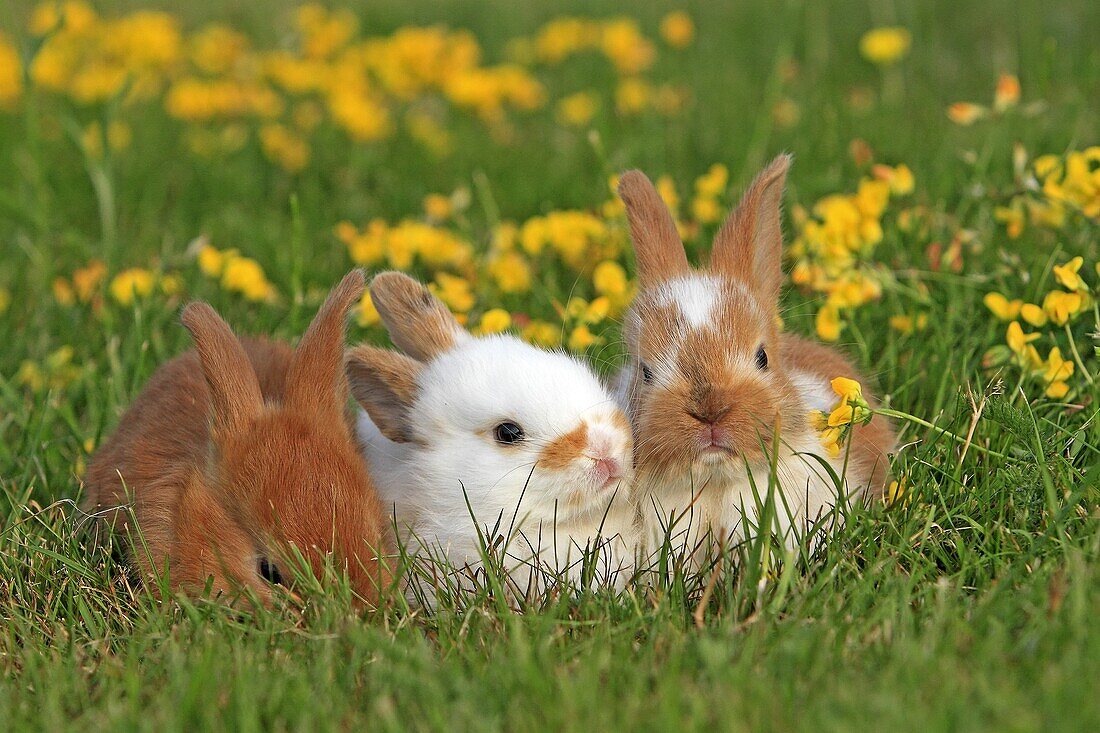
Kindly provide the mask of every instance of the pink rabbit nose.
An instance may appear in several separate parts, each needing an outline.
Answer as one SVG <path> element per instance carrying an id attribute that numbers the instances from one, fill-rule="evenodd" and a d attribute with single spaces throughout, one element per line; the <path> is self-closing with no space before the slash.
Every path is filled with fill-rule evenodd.
<path id="1" fill-rule="evenodd" d="M 607 486 L 613 482 L 620 480 L 623 476 L 623 465 L 618 459 L 611 457 L 594 458 L 594 466 L 597 482 L 601 487 Z"/>

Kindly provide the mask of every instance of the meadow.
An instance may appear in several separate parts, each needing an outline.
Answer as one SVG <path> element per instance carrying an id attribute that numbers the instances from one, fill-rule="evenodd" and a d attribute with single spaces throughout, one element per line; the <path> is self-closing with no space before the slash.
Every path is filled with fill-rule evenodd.
<path id="1" fill-rule="evenodd" d="M 237 3 L 110 0 L 35 3 L 11 0 L 0 7 L 0 393 L 0 720 L 5 730 L 690 729 L 1100 730 L 1100 423 L 1100 58 L 1095 41 L 1100 5 L 1083 1 L 659 3 L 386 0 L 303 6 L 282 0 Z M 699 256 L 755 171 L 783 150 L 795 157 L 784 202 L 788 273 L 783 327 L 838 345 L 859 365 L 896 419 L 901 437 L 887 498 L 851 509 L 845 525 L 789 554 L 760 540 L 732 549 L 717 571 L 611 592 L 560 593 L 513 608 L 487 591 L 430 614 L 395 600 L 371 615 L 357 613 L 344 588 L 304 589 L 301 605 L 248 613 L 196 598 L 161 601 L 131 582 L 109 544 L 91 542 L 76 505 L 86 464 L 156 366 L 190 346 L 177 314 L 188 299 L 208 299 L 239 332 L 297 337 L 329 288 L 352 267 L 404 269 L 422 278 L 473 331 L 512 331 L 537 344 L 582 354 L 606 374 L 622 363 L 619 317 L 634 291 L 632 253 L 614 176 L 629 167 L 648 172 L 675 213 L 690 254 Z M 359 306 L 348 339 L 387 343 L 368 299 Z"/>

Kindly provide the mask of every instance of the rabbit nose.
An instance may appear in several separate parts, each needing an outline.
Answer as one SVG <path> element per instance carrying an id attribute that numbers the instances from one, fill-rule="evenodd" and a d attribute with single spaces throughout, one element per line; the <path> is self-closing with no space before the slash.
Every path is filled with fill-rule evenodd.
<path id="1" fill-rule="evenodd" d="M 594 468 L 599 484 L 605 486 L 623 478 L 623 464 L 616 458 L 608 457 L 594 458 Z"/>
<path id="2" fill-rule="evenodd" d="M 692 418 L 708 426 L 715 426 L 731 409 L 732 405 L 721 405 L 714 401 L 709 400 L 697 406 L 695 409 L 688 409 L 687 412 Z"/>

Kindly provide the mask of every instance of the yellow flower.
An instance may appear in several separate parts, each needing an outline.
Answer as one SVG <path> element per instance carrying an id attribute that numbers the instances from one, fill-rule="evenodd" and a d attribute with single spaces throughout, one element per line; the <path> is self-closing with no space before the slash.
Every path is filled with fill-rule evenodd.
<path id="1" fill-rule="evenodd" d="M 592 334 L 587 325 L 582 324 L 575 327 L 571 333 L 568 342 L 568 348 L 575 352 L 583 352 L 592 346 L 603 343 L 604 339 L 596 336 Z"/>
<path id="2" fill-rule="evenodd" d="M 620 81 L 615 91 L 615 107 L 618 114 L 627 116 L 638 114 L 646 108 L 653 95 L 652 87 L 647 81 L 636 78 L 629 78 Z"/>
<path id="3" fill-rule="evenodd" d="M 1019 102 L 1020 96 L 1020 84 L 1018 79 L 1015 75 L 1003 73 L 999 76 L 995 91 L 994 102 L 994 109 L 1001 112 L 1013 107 Z"/>
<path id="4" fill-rule="evenodd" d="M 561 99 L 557 106 L 557 116 L 559 121 L 566 125 L 577 127 L 584 126 L 591 122 L 599 108 L 599 98 L 592 92 L 579 92 Z"/>
<path id="5" fill-rule="evenodd" d="M 728 168 L 724 165 L 720 164 L 713 164 L 706 173 L 696 179 L 695 184 L 695 189 L 696 193 L 699 197 L 716 198 L 725 193 L 729 178 Z"/>
<path id="6" fill-rule="evenodd" d="M 1071 361 L 1063 359 L 1060 349 L 1058 346 L 1052 348 L 1046 360 L 1042 363 L 1043 375 L 1043 380 L 1049 383 L 1053 382 L 1064 381 L 1073 375 L 1075 364 Z"/>
<path id="7" fill-rule="evenodd" d="M 910 49 L 912 40 L 910 32 L 902 27 L 881 27 L 865 32 L 859 42 L 860 53 L 866 59 L 877 65 L 884 66 L 892 65 L 904 57 Z"/>
<path id="8" fill-rule="evenodd" d="M 495 255 L 490 258 L 488 265 L 488 272 L 502 293 L 523 293 L 529 291 L 531 284 L 531 272 L 529 264 L 520 253 L 513 251 L 507 251 Z"/>
<path id="9" fill-rule="evenodd" d="M 656 182 L 656 187 L 661 198 L 675 217 L 680 207 L 680 199 L 676 187 L 675 181 L 669 175 L 661 175 Z"/>
<path id="10" fill-rule="evenodd" d="M 831 389 L 845 402 L 857 403 L 863 399 L 862 394 L 861 386 L 859 382 L 846 377 L 836 377 L 830 381 Z"/>
<path id="11" fill-rule="evenodd" d="M 152 292 L 155 284 L 155 277 L 151 271 L 141 268 L 130 268 L 119 273 L 113 278 L 110 284 L 110 291 L 115 301 L 124 306 L 132 304 L 136 298 L 144 298 Z"/>
<path id="12" fill-rule="evenodd" d="M 875 165 L 872 170 L 876 178 L 886 181 L 889 187 L 890 193 L 901 196 L 910 194 L 914 190 L 915 180 L 911 169 L 902 163 L 892 168 L 886 165 Z"/>
<path id="13" fill-rule="evenodd" d="M 1017 321 L 1013 321 L 1007 328 L 1006 337 L 1006 341 L 1010 349 L 1018 355 L 1023 355 L 1028 344 L 1041 336 L 1037 333 L 1025 334 Z"/>
<path id="14" fill-rule="evenodd" d="M 968 126 L 985 117 L 987 113 L 987 109 L 979 105 L 967 102 L 957 102 L 950 105 L 947 109 L 947 116 L 953 122 L 961 126 Z"/>
<path id="15" fill-rule="evenodd" d="M 310 159 L 310 147 L 308 142 L 294 131 L 282 124 L 273 123 L 262 126 L 259 132 L 261 147 L 266 157 L 277 164 L 289 173 L 296 173 L 304 169 Z"/>
<path id="16" fill-rule="evenodd" d="M 815 328 L 819 338 L 825 341 L 835 341 L 839 338 L 842 327 L 839 311 L 834 307 L 827 305 L 819 310 L 815 318 Z"/>
<path id="17" fill-rule="evenodd" d="M 690 15 L 683 11 L 674 11 L 665 15 L 660 21 L 659 30 L 662 39 L 670 46 L 674 48 L 684 48 L 691 44 L 694 39 L 695 27 Z"/>
<path id="18" fill-rule="evenodd" d="M 557 346 L 560 342 L 561 338 L 561 329 L 553 324 L 545 321 L 537 320 L 533 320 L 523 328 L 521 334 L 524 339 L 529 342 L 540 346 L 549 348 Z"/>
<path id="19" fill-rule="evenodd" d="M 368 289 L 364 294 L 361 299 L 356 312 L 356 319 L 358 324 L 362 327 L 368 327 L 376 325 L 380 322 L 380 315 L 373 303 Z"/>
<path id="20" fill-rule="evenodd" d="M 447 196 L 440 194 L 428 194 L 423 201 L 423 206 L 425 213 L 429 219 L 438 222 L 446 221 L 453 214 L 451 199 Z"/>
<path id="21" fill-rule="evenodd" d="M 53 280 L 51 288 L 54 298 L 60 305 L 67 306 L 73 305 L 76 300 L 74 289 L 67 279 L 63 277 L 58 277 Z"/>
<path id="22" fill-rule="evenodd" d="M 1069 385 L 1063 381 L 1049 383 L 1045 391 L 1045 395 L 1053 399 L 1062 399 L 1069 393 Z"/>
<path id="23" fill-rule="evenodd" d="M 100 260 L 91 260 L 88 265 L 75 271 L 72 276 L 73 288 L 78 299 L 82 302 L 87 302 L 91 300 L 99 286 L 106 276 L 108 267 Z"/>
<path id="24" fill-rule="evenodd" d="M 1013 201 L 1012 205 L 1005 207 L 999 206 L 994 208 L 994 220 L 1006 224 L 1006 232 L 1011 239 L 1017 239 L 1022 233 L 1026 223 L 1025 213 L 1023 207 L 1018 204 L 1018 201 Z"/>
<path id="25" fill-rule="evenodd" d="M 713 198 L 695 197 L 692 202 L 692 213 L 695 220 L 702 224 L 709 224 L 717 222 L 721 216 L 721 206 L 717 200 Z"/>
<path id="26" fill-rule="evenodd" d="M 435 277 L 435 281 L 429 285 L 433 293 L 438 297 L 454 312 L 463 314 L 472 309 L 476 301 L 470 282 L 464 278 L 443 272 L 438 272 Z"/>
<path id="27" fill-rule="evenodd" d="M 1083 263 L 1083 258 L 1078 255 L 1065 264 L 1054 266 L 1053 272 L 1057 281 L 1065 288 L 1072 291 L 1088 291 L 1088 286 L 1078 273 Z"/>
<path id="28" fill-rule="evenodd" d="M 828 427 L 840 427 L 857 423 L 862 423 L 868 421 L 871 416 L 870 410 L 868 408 L 853 404 L 843 403 L 835 408 L 830 414 L 828 418 Z"/>
<path id="29" fill-rule="evenodd" d="M 1067 293 L 1060 291 L 1050 291 L 1043 300 L 1043 309 L 1054 324 L 1060 326 L 1066 324 L 1075 316 L 1084 310 L 1087 304 L 1086 296 L 1080 292 Z"/>
<path id="30" fill-rule="evenodd" d="M 197 260 L 200 270 L 206 277 L 215 278 L 221 277 L 226 262 L 238 255 L 237 250 L 227 250 L 223 252 L 218 250 L 209 244 L 205 244 L 198 250 Z"/>
<path id="31" fill-rule="evenodd" d="M 887 506 L 893 506 L 900 503 L 905 504 L 909 502 L 911 497 L 908 492 L 907 482 L 904 476 L 897 480 L 892 480 L 884 492 L 883 501 Z"/>
<path id="32" fill-rule="evenodd" d="M 890 326 L 901 333 L 908 335 L 923 330 L 927 327 L 927 323 L 928 319 L 927 314 L 922 313 L 914 316 L 904 314 L 891 316 L 889 319 Z"/>
<path id="33" fill-rule="evenodd" d="M 10 107 L 21 97 L 23 82 L 23 70 L 19 56 L 15 48 L 4 35 L 0 33 L 0 108 Z"/>
<path id="34" fill-rule="evenodd" d="M 1023 304 L 1020 299 L 1016 299 L 1010 300 L 1005 296 L 997 292 L 990 292 L 985 295 L 983 302 L 996 318 L 1003 321 L 1010 321 L 1016 319 L 1020 314 L 1021 308 Z"/>
<path id="35" fill-rule="evenodd" d="M 839 456 L 841 451 L 841 442 L 844 436 L 844 431 L 838 427 L 828 427 L 821 432 L 820 437 L 821 443 L 830 457 L 835 458 Z"/>
<path id="36" fill-rule="evenodd" d="M 1048 320 L 1046 312 L 1040 306 L 1030 303 L 1026 303 L 1021 306 L 1019 310 L 1019 316 L 1029 324 L 1034 327 L 1041 327 L 1045 325 Z"/>
<path id="37" fill-rule="evenodd" d="M 597 293 L 611 297 L 621 297 L 627 293 L 629 284 L 625 270 L 618 262 L 608 260 L 600 263 L 593 272 L 593 284 Z"/>
<path id="38" fill-rule="evenodd" d="M 221 277 L 221 284 L 224 289 L 241 293 L 245 298 L 251 301 L 271 301 L 275 296 L 275 290 L 272 284 L 268 282 L 261 266 L 258 262 L 250 258 L 237 256 L 229 259 L 224 266 Z"/>
<path id="39" fill-rule="evenodd" d="M 480 322 L 475 332 L 482 335 L 499 333 L 508 329 L 511 325 L 512 320 L 509 312 L 501 308 L 496 308 L 486 311 L 482 316 Z"/>

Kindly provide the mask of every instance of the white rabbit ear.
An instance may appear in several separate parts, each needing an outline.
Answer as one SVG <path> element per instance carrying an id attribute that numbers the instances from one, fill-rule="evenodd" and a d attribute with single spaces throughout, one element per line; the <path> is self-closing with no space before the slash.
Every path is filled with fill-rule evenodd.
<path id="1" fill-rule="evenodd" d="M 753 181 L 744 194 L 738 206 L 729 216 L 716 236 L 710 259 L 711 268 L 738 278 L 770 300 L 777 301 L 782 280 L 782 245 L 781 204 L 785 181 L 791 162 L 790 154 L 782 154 L 774 159 Z"/>
<path id="2" fill-rule="evenodd" d="M 353 397 L 361 405 L 384 436 L 397 443 L 415 442 L 410 413 L 418 394 L 417 380 L 422 368 L 421 363 L 398 352 L 371 346 L 362 345 L 348 351 L 345 360 L 345 368 Z"/>
<path id="3" fill-rule="evenodd" d="M 470 337 L 457 321 L 446 306 L 418 281 L 400 272 L 391 271 L 381 273 L 373 278 L 370 287 L 371 299 L 394 343 L 397 347 L 417 361 L 425 362 L 454 347 L 457 343 Z"/>
<path id="4" fill-rule="evenodd" d="M 625 206 L 636 258 L 639 280 L 643 285 L 660 283 L 691 272 L 684 247 L 671 212 L 648 177 L 639 170 L 629 170 L 621 175 L 617 191 Z"/>

